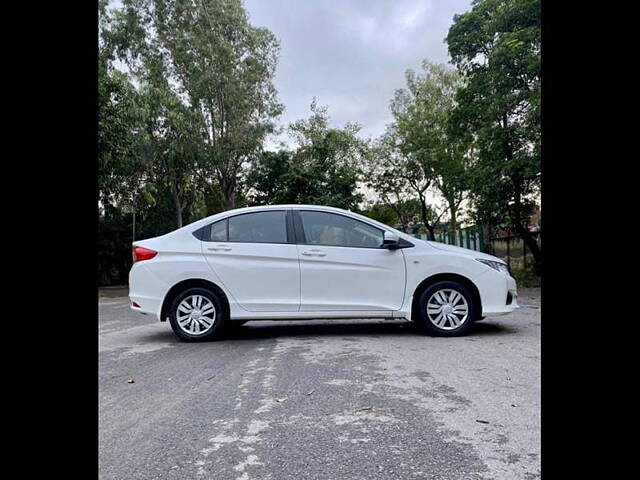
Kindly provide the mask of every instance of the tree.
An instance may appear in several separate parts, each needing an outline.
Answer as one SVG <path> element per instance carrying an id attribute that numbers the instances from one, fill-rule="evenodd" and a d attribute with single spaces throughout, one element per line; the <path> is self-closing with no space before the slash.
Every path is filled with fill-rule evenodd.
<path id="1" fill-rule="evenodd" d="M 294 185 L 292 172 L 293 168 L 292 161 L 293 153 L 287 150 L 282 149 L 276 152 L 268 151 L 263 151 L 260 156 L 253 164 L 247 178 L 247 183 L 250 187 L 248 194 L 251 205 L 262 205 L 294 203 L 298 195 L 294 188 Z"/>
<path id="2" fill-rule="evenodd" d="M 142 118 L 140 114 L 140 97 L 126 75 L 113 67 L 113 52 L 103 42 L 99 45 L 98 68 L 98 137 L 97 141 L 98 157 L 98 201 L 102 209 L 124 204 L 131 206 L 134 200 L 135 193 L 139 191 L 145 167 L 136 154 L 138 138 L 137 134 L 142 126 Z M 100 26 L 105 26 L 106 5 L 100 4 Z"/>
<path id="3" fill-rule="evenodd" d="M 139 81 L 163 92 L 164 97 L 173 97 L 169 104 L 181 110 L 181 115 L 188 119 L 192 135 L 182 137 L 181 154 L 199 152 L 195 171 L 209 190 L 220 189 L 225 208 L 234 208 L 244 165 L 257 154 L 266 135 L 273 130 L 273 118 L 280 114 L 282 107 L 277 101 L 277 93 L 272 83 L 279 47 L 276 38 L 269 30 L 250 26 L 243 3 L 239 0 L 123 0 L 123 9 L 115 12 L 113 24 L 108 39 Z M 187 147 L 187 138 L 197 144 Z"/>
<path id="4" fill-rule="evenodd" d="M 527 220 L 540 185 L 540 0 L 473 0 L 471 11 L 456 16 L 446 39 L 453 62 L 465 76 L 466 84 L 457 93 L 457 104 L 452 121 L 461 135 L 472 138 L 478 149 L 478 158 L 474 167 L 473 196 L 479 216 L 483 221 L 495 224 L 509 222 L 531 251 L 538 267 L 541 262 L 541 251 L 535 239 L 527 227 Z"/>
<path id="5" fill-rule="evenodd" d="M 385 201 L 372 202 L 357 212 L 391 226 L 404 230 L 406 220 L 412 218 L 420 216 L 420 211 L 421 207 L 419 201 L 414 198 L 390 203 Z"/>
<path id="6" fill-rule="evenodd" d="M 468 189 L 468 166 L 470 150 L 469 144 L 464 137 L 456 137 L 449 127 L 451 113 L 455 106 L 455 95 L 457 90 L 463 86 L 463 80 L 456 70 L 437 64 L 433 64 L 425 60 L 422 65 L 422 74 L 410 70 L 406 72 L 407 87 L 396 91 L 391 107 L 394 118 L 392 129 L 398 148 L 402 154 L 413 159 L 409 164 L 410 169 L 420 173 L 425 188 L 434 187 L 446 201 L 452 230 L 457 228 L 457 213 Z M 422 199 L 423 194 L 414 188 Z"/>
<path id="7" fill-rule="evenodd" d="M 408 201 L 416 198 L 420 206 L 419 212 L 421 220 L 427 231 L 431 240 L 435 240 L 435 227 L 444 213 L 443 209 L 438 215 L 428 199 L 428 193 L 435 183 L 436 175 L 431 162 L 425 161 L 414 152 L 408 149 L 403 149 L 401 141 L 395 129 L 395 125 L 390 125 L 386 133 L 373 145 L 373 152 L 368 163 L 366 178 L 368 186 L 376 191 L 382 201 L 395 210 L 399 219 L 403 224 L 407 216 L 401 206 L 408 205 Z"/>
<path id="8" fill-rule="evenodd" d="M 307 119 L 299 120 L 289 125 L 289 130 L 297 144 L 294 151 L 264 152 L 254 164 L 247 180 L 250 190 L 251 204 L 287 203 L 328 205 L 346 209 L 354 209 L 363 196 L 355 191 L 362 171 L 359 166 L 367 145 L 356 136 L 360 128 L 354 124 L 348 124 L 341 128 L 330 128 L 326 107 L 319 107 L 315 99 L 311 105 L 311 116 Z"/>
<path id="9" fill-rule="evenodd" d="M 136 239 L 136 207 L 146 203 L 149 193 L 146 182 L 148 177 L 145 164 L 138 154 L 139 146 L 139 133 L 143 126 L 143 120 L 140 111 L 140 96 L 125 74 L 113 67 L 113 51 L 101 41 L 99 45 L 98 68 L 98 127 L 97 150 L 98 184 L 97 194 L 98 212 L 98 284 L 124 283 L 131 263 L 130 242 Z M 106 22 L 106 2 L 100 2 L 99 7 L 100 28 L 104 29 Z"/>
<path id="10" fill-rule="evenodd" d="M 439 168 L 439 175 L 436 180 L 436 187 L 446 202 L 448 210 L 450 227 L 453 232 L 458 228 L 458 215 L 462 204 L 468 191 L 468 173 L 463 162 L 459 160 L 463 157 L 452 156 L 446 157 Z"/>
<path id="11" fill-rule="evenodd" d="M 140 155 L 147 163 L 152 181 L 161 188 L 165 187 L 170 194 L 174 207 L 175 227 L 181 228 L 184 216 L 195 199 L 197 186 L 195 171 L 201 151 L 197 136 L 197 118 L 193 113 L 168 86 L 159 79 L 143 83 L 140 94 L 143 106 L 144 129 L 140 136 Z"/>
<path id="12" fill-rule="evenodd" d="M 382 202 L 375 202 L 368 205 L 364 208 L 360 209 L 356 212 L 390 226 L 395 226 L 398 222 L 398 217 L 396 211 L 387 204 Z"/>

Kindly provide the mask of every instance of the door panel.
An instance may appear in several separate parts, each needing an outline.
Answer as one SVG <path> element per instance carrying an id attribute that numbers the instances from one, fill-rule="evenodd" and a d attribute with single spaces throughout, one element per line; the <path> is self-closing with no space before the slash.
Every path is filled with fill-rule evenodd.
<path id="1" fill-rule="evenodd" d="M 403 250 L 396 250 L 323 246 L 298 245 L 301 273 L 301 311 L 326 311 L 339 310 L 350 311 L 399 310 L 403 302 L 405 285 L 405 269 Z"/>
<path id="2" fill-rule="evenodd" d="M 402 250 L 392 250 L 381 248 L 384 232 L 378 228 L 347 216 L 319 211 L 300 211 L 295 214 L 296 230 L 300 233 L 298 252 L 300 261 L 301 299 L 300 311 L 388 311 L 399 310 L 403 303 L 406 277 L 405 261 Z"/>
<path id="3" fill-rule="evenodd" d="M 208 263 L 241 306 L 249 311 L 261 312 L 268 311 L 298 311 L 300 301 L 299 264 L 296 246 L 291 244 L 215 243 L 202 242 L 203 252 Z"/>
<path id="4" fill-rule="evenodd" d="M 270 211 L 239 214 L 211 225 L 202 238 L 202 251 L 209 265 L 242 308 L 255 312 L 289 312 L 298 311 L 300 302 L 300 278 L 298 254 L 294 243 L 287 243 L 291 236 L 286 221 L 284 211 Z"/>

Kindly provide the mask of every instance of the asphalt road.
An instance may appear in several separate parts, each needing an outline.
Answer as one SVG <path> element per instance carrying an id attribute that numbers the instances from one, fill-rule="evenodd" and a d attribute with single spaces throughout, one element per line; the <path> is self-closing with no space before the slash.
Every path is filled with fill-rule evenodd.
<path id="1" fill-rule="evenodd" d="M 476 324 L 468 336 L 457 338 L 433 338 L 416 334 L 406 323 L 398 321 L 374 321 L 250 322 L 222 341 L 192 344 L 182 343 L 175 338 L 169 325 L 130 311 L 127 298 L 108 293 L 99 304 L 99 472 L 102 479 L 414 479 L 540 479 L 540 324 L 539 289 L 519 290 L 521 309 L 507 316 L 488 318 Z"/>

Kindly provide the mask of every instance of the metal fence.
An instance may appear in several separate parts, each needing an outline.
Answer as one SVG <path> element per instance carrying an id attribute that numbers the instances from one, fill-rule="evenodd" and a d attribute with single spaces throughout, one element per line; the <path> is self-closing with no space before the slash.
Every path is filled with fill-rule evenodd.
<path id="1" fill-rule="evenodd" d="M 491 239 L 489 247 L 489 253 L 504 260 L 508 264 L 510 271 L 514 271 L 525 270 L 529 264 L 533 262 L 533 257 L 529 249 L 520 237 L 516 236 L 505 236 Z M 540 245 L 540 237 L 538 232 L 532 233 Z"/>
<path id="2" fill-rule="evenodd" d="M 452 231 L 444 231 L 436 233 L 436 241 L 469 249 L 488 253 L 502 259 L 508 264 L 510 271 L 517 271 L 526 269 L 527 265 L 533 261 L 533 256 L 520 237 L 516 236 L 507 236 L 491 238 L 488 244 L 485 244 L 481 226 L 474 226 L 463 229 Z M 426 234 L 414 234 L 415 237 L 425 240 L 429 239 Z M 541 240 L 537 231 L 534 235 L 539 245 Z"/>
<path id="3" fill-rule="evenodd" d="M 474 226 L 458 230 L 445 231 L 437 232 L 435 241 L 446 244 L 453 245 L 477 251 L 484 251 L 485 249 L 481 228 Z M 415 234 L 414 236 L 427 241 L 429 238 L 427 234 Z"/>

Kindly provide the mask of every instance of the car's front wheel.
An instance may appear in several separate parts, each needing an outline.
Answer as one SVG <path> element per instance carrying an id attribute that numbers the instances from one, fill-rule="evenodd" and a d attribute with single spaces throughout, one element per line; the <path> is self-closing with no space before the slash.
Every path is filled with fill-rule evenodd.
<path id="1" fill-rule="evenodd" d="M 225 312 L 219 299 L 214 293 L 207 289 L 198 287 L 194 287 L 186 290 L 174 298 L 169 315 L 170 324 L 174 332 L 181 340 L 191 342 L 211 339 L 219 335 L 223 328 L 225 321 Z"/>
<path id="2" fill-rule="evenodd" d="M 423 332 L 438 336 L 451 336 L 462 335 L 467 331 L 474 319 L 479 317 L 479 304 L 468 288 L 460 283 L 453 281 L 440 281 L 426 288 L 419 297 L 418 306 L 419 310 L 415 316 L 417 325 Z"/>

